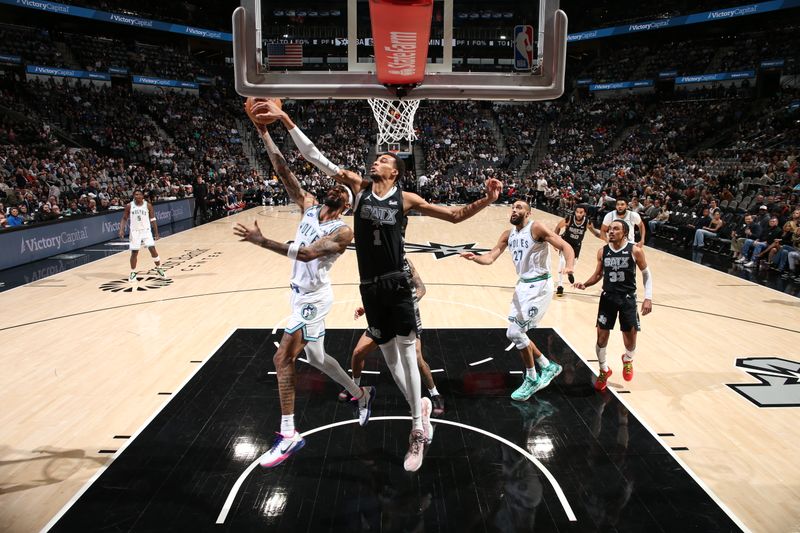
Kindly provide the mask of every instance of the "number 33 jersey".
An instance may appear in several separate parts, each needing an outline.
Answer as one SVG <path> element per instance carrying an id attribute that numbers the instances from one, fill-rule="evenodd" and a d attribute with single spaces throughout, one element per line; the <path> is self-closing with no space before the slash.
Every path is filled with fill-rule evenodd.
<path id="1" fill-rule="evenodd" d="M 609 295 L 624 296 L 635 294 L 636 290 L 636 264 L 633 254 L 633 243 L 627 243 L 624 247 L 618 250 L 614 250 L 610 245 L 605 245 L 603 249 L 603 291 Z"/>

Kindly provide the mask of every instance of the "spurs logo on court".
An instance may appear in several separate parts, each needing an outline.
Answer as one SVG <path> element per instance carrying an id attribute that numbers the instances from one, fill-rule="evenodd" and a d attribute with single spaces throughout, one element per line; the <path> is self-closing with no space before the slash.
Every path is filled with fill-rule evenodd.
<path id="1" fill-rule="evenodd" d="M 168 286 L 173 283 L 173 279 L 166 279 L 156 276 L 137 276 L 136 283 L 131 282 L 126 278 L 118 280 L 114 280 L 106 283 L 100 286 L 101 290 L 109 292 L 124 292 L 128 293 L 159 289 Z"/>
<path id="2" fill-rule="evenodd" d="M 301 312 L 303 319 L 307 320 L 311 320 L 315 317 L 317 313 L 317 308 L 313 305 L 309 304 L 302 307 Z"/>
<path id="3" fill-rule="evenodd" d="M 761 382 L 756 384 L 730 384 L 727 385 L 759 407 L 800 407 L 800 362 L 774 357 L 737 358 L 736 365 Z"/>
<path id="4" fill-rule="evenodd" d="M 457 256 L 463 252 L 471 252 L 478 255 L 491 251 L 488 249 L 476 248 L 476 243 L 472 243 L 456 245 L 449 245 L 431 242 L 427 244 L 416 244 L 406 242 L 404 246 L 405 252 L 409 254 L 413 253 L 417 254 L 426 253 L 431 253 L 438 259 L 442 259 L 453 256 Z M 355 245 L 352 244 L 347 247 L 352 250 L 355 250 Z"/>

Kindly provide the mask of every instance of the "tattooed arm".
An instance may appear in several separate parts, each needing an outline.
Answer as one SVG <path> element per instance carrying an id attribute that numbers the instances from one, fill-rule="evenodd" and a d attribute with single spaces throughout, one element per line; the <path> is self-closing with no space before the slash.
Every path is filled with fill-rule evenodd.
<path id="1" fill-rule="evenodd" d="M 285 187 L 289 198 L 295 203 L 304 211 L 317 203 L 314 196 L 303 190 L 297 178 L 289 168 L 285 158 L 277 146 L 274 142 L 266 128 L 259 128 L 260 135 L 265 144 L 267 153 L 274 169 L 279 178 Z"/>
<path id="2" fill-rule="evenodd" d="M 347 226 L 343 226 L 332 234 L 318 240 L 309 246 L 300 247 L 297 251 L 296 260 L 303 262 L 308 262 L 326 256 L 344 252 L 353 238 L 353 230 Z M 290 245 L 264 237 L 261 232 L 256 221 L 253 227 L 249 228 L 240 223 L 234 228 L 234 233 L 244 241 L 250 242 L 284 256 L 289 256 Z"/>
<path id="3" fill-rule="evenodd" d="M 418 272 L 410 260 L 406 260 L 409 266 L 410 271 L 411 275 L 411 280 L 415 288 L 416 296 L 417 301 L 419 301 L 425 296 L 426 292 L 426 288 Z"/>

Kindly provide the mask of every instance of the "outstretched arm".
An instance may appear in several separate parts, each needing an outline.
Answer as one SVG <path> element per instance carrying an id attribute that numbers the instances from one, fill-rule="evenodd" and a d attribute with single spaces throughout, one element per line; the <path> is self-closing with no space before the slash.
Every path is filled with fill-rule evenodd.
<path id="1" fill-rule="evenodd" d="M 508 239 L 510 234 L 510 230 L 506 230 L 500 237 L 497 243 L 488 254 L 483 255 L 479 255 L 472 252 L 464 252 L 459 255 L 463 258 L 482 265 L 492 265 L 496 260 L 504 251 L 508 245 Z"/>
<path id="2" fill-rule="evenodd" d="M 588 222 L 587 226 L 590 232 L 596 237 L 602 240 L 601 234 L 599 230 L 595 228 L 592 222 Z"/>
<path id="3" fill-rule="evenodd" d="M 633 246 L 633 257 L 637 264 L 638 268 L 642 271 L 643 281 L 645 292 L 644 299 L 641 310 L 643 316 L 649 314 L 652 310 L 652 287 L 653 277 L 647 265 L 644 250 L 640 247 Z"/>
<path id="4" fill-rule="evenodd" d="M 303 212 L 309 207 L 317 203 L 315 197 L 303 189 L 298 179 L 290 169 L 285 158 L 273 140 L 265 126 L 263 130 L 259 129 L 261 137 L 265 144 L 267 153 L 274 169 L 287 191 L 288 196 L 292 201 L 300 206 Z"/>
<path id="5" fill-rule="evenodd" d="M 301 247 L 272 240 L 263 236 L 256 221 L 253 227 L 249 228 L 240 223 L 234 228 L 234 234 L 243 241 L 247 241 L 277 253 L 302 262 L 307 262 L 330 255 L 344 252 L 353 237 L 353 231 L 347 226 L 343 226 L 332 234 L 322 238 L 307 247 Z"/>
<path id="6" fill-rule="evenodd" d="M 279 120 L 286 128 L 304 158 L 334 180 L 347 186 L 351 189 L 354 195 L 358 193 L 363 186 L 361 176 L 351 171 L 344 170 L 326 158 L 314 144 L 291 119 L 288 114 L 271 101 L 265 100 L 253 106 L 253 113 L 261 117 Z"/>
<path id="7" fill-rule="evenodd" d="M 502 183 L 498 180 L 493 178 L 486 181 L 486 196 L 468 205 L 459 207 L 447 207 L 429 203 L 417 194 L 403 191 L 404 209 L 406 212 L 412 209 L 416 210 L 423 214 L 453 223 L 461 222 L 473 216 L 490 204 L 497 200 L 502 189 Z"/>
<path id="8" fill-rule="evenodd" d="M 597 253 L 597 261 L 596 270 L 588 280 L 582 283 L 580 282 L 574 284 L 574 288 L 582 290 L 594 285 L 602 279 L 602 258 L 603 248 L 600 248 Z"/>
<path id="9" fill-rule="evenodd" d="M 566 262 L 564 273 L 569 274 L 573 273 L 574 269 L 574 262 L 575 258 L 573 248 L 561 237 L 540 222 L 535 222 L 531 228 L 531 235 L 535 240 L 547 242 L 562 253 Z"/>

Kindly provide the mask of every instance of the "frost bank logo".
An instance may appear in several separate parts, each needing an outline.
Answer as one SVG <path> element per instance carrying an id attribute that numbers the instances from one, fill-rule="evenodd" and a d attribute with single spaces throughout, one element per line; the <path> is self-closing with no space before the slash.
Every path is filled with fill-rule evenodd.
<path id="1" fill-rule="evenodd" d="M 140 292 L 159 289 L 168 286 L 173 283 L 173 280 L 154 276 L 147 275 L 143 276 L 137 276 L 135 281 L 131 281 L 127 278 L 108 282 L 100 286 L 101 290 L 114 293 L 121 292 L 127 293 L 136 292 Z"/>
<path id="2" fill-rule="evenodd" d="M 753 14 L 758 12 L 758 5 L 752 5 L 738 8 L 727 9 L 718 11 L 710 12 L 708 16 L 709 19 L 714 19 L 731 18 L 740 16 Z"/>
<path id="3" fill-rule="evenodd" d="M 21 239 L 20 246 L 20 254 L 24 254 L 38 252 L 48 252 L 54 250 L 59 250 L 64 246 L 69 246 L 76 245 L 81 241 L 88 239 L 88 231 L 84 225 L 83 229 L 77 229 L 71 232 L 66 232 L 48 237 Z"/>

